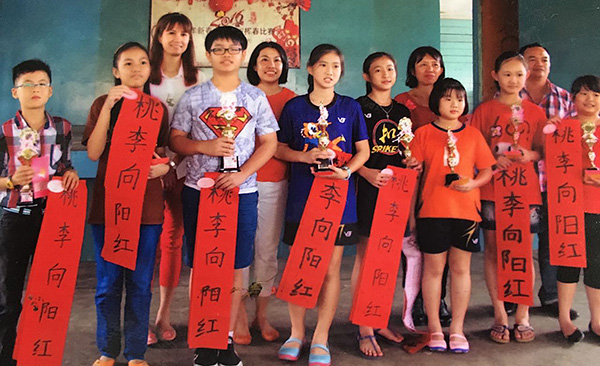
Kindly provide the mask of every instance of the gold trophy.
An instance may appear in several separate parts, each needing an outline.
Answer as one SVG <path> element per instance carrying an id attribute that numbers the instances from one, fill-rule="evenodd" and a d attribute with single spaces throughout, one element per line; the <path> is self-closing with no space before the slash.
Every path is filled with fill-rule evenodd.
<path id="1" fill-rule="evenodd" d="M 407 162 L 412 156 L 412 153 L 409 146 L 414 137 L 412 130 L 412 122 L 408 117 L 404 117 L 398 122 L 398 127 L 399 135 L 398 140 L 400 144 L 403 148 L 403 154 Z"/>
<path id="2" fill-rule="evenodd" d="M 237 100 L 235 94 L 231 93 L 225 93 L 221 98 L 221 109 L 217 114 L 218 117 L 225 121 L 225 125 L 214 126 L 221 132 L 221 136 L 226 138 L 235 139 L 236 135 L 235 134 L 237 127 L 231 125 L 231 123 L 236 116 L 236 110 Z M 239 172 L 240 170 L 239 158 L 235 154 L 231 156 L 222 156 L 219 172 Z"/>
<path id="3" fill-rule="evenodd" d="M 515 130 L 512 135 L 513 141 L 509 151 L 504 152 L 504 156 L 514 161 L 522 157 L 523 153 L 519 146 L 519 141 L 520 135 L 519 128 L 523 122 L 524 119 L 523 114 L 523 107 L 519 104 L 513 104 L 511 107 L 511 111 L 512 113 L 510 122 Z"/>
<path id="4" fill-rule="evenodd" d="M 318 133 L 318 148 L 324 151 L 328 150 L 328 146 L 330 142 L 329 135 L 326 129 L 331 123 L 327 121 L 328 116 L 328 112 L 326 108 L 321 104 L 319 106 L 320 116 L 317 123 Z M 330 168 L 333 164 L 331 153 L 329 158 L 319 158 L 319 163 L 315 165 L 314 170 L 318 172 L 330 171 Z M 332 155 L 335 156 L 335 153 Z"/>
<path id="5" fill-rule="evenodd" d="M 20 148 L 18 152 L 18 160 L 25 166 L 31 166 L 33 158 L 39 156 L 40 152 L 40 137 L 38 132 L 28 127 L 21 130 L 19 138 Z M 32 184 L 26 184 L 19 188 L 20 200 L 21 203 L 32 203 L 34 199 L 34 193 Z"/>
<path id="6" fill-rule="evenodd" d="M 590 161 L 590 167 L 585 169 L 585 175 L 596 178 L 600 178 L 600 170 L 595 164 L 596 154 L 593 149 L 595 144 L 599 141 L 595 134 L 596 126 L 594 121 L 586 121 L 582 126 L 583 133 L 582 137 L 584 141 L 588 147 L 588 152 L 587 154 Z"/>
<path id="7" fill-rule="evenodd" d="M 452 173 L 446 174 L 445 179 L 445 186 L 450 186 L 454 181 L 458 181 L 461 177 L 455 172 L 454 168 L 458 165 L 459 161 L 458 151 L 456 145 L 457 139 L 451 130 L 446 131 L 448 135 L 447 146 L 447 155 L 446 162 Z"/>

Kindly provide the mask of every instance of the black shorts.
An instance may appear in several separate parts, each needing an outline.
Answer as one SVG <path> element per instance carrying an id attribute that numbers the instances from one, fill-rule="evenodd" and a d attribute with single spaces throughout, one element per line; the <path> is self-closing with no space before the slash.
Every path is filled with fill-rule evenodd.
<path id="1" fill-rule="evenodd" d="M 420 249 L 423 253 L 432 254 L 439 254 L 447 251 L 453 247 L 466 251 L 475 253 L 480 251 L 479 236 L 479 227 L 478 222 L 469 220 L 446 218 L 419 218 L 417 221 L 417 241 Z"/>
<path id="2" fill-rule="evenodd" d="M 585 231 L 586 247 L 587 267 L 583 269 L 584 277 L 584 284 L 588 287 L 595 289 L 600 289 L 600 214 L 591 214 L 585 213 Z M 580 276 L 581 268 L 559 266 L 557 272 L 557 281 L 564 283 L 578 283 Z"/>
<path id="3" fill-rule="evenodd" d="M 353 245 L 357 243 L 359 239 L 358 227 L 357 223 L 351 223 L 349 224 L 343 224 L 339 227 L 335 243 L 336 246 L 340 246 Z M 290 222 L 286 221 L 284 227 L 283 242 L 289 245 L 293 245 L 297 231 L 298 231 L 299 223 Z"/>

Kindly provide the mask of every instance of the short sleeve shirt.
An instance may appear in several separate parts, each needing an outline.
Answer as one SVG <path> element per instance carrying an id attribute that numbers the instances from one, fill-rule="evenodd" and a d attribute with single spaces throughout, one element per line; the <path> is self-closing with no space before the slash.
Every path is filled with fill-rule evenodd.
<path id="1" fill-rule="evenodd" d="M 237 99 L 236 113 L 238 117 L 233 120 L 232 125 L 237 127 L 235 141 L 235 154 L 238 158 L 240 165 L 244 164 L 255 151 L 255 134 L 260 136 L 278 131 L 279 127 L 264 92 L 249 84 L 242 82 L 232 93 Z M 188 133 L 188 137 L 193 140 L 200 141 L 213 140 L 220 136 L 220 132 L 215 126 L 226 124 L 220 118 L 216 118 L 216 114 L 221 108 L 221 98 L 223 94 L 210 80 L 203 84 L 192 88 L 185 92 L 177 106 L 171 124 L 171 128 Z M 207 172 L 217 172 L 220 166 L 221 157 L 201 154 L 194 154 L 188 160 L 188 173 L 184 184 L 198 190 L 197 182 Z M 256 174 L 252 174 L 249 178 L 240 185 L 240 194 L 253 192 L 257 191 L 256 180 Z"/>
<path id="2" fill-rule="evenodd" d="M 494 154 L 499 155 L 509 150 L 513 143 L 513 138 L 514 128 L 511 122 L 512 114 L 511 106 L 501 103 L 496 98 L 480 105 L 474 112 L 471 122 L 471 126 L 475 127 L 481 132 Z M 518 141 L 520 146 L 528 150 L 536 149 L 540 149 L 543 144 L 543 136 L 542 129 L 545 123 L 546 119 L 544 111 L 536 105 L 524 99 L 521 105 L 523 109 L 523 122 L 520 128 Z M 493 182 L 490 182 L 481 188 L 481 196 L 482 200 L 494 200 Z"/>
<path id="3" fill-rule="evenodd" d="M 369 139 L 360 105 L 352 98 L 336 94 L 332 103 L 326 107 L 329 115 L 328 120 L 332 124 L 327 127 L 330 141 L 329 149 L 355 154 L 355 142 Z M 310 102 L 308 95 L 303 95 L 290 100 L 285 106 L 280 119 L 281 130 L 278 136 L 280 142 L 286 144 L 292 149 L 300 151 L 307 151 L 318 146 L 318 139 L 303 138 L 302 131 L 310 123 L 316 123 L 320 115 L 319 108 Z M 291 166 L 291 171 L 286 214 L 286 221 L 299 223 L 303 213 L 314 178 L 309 164 L 294 162 Z M 341 223 L 345 224 L 357 222 L 356 203 L 356 187 L 353 176 L 349 182 L 346 204 Z"/>
<path id="4" fill-rule="evenodd" d="M 479 189 L 474 189 L 468 192 L 460 192 L 445 186 L 445 175 L 451 173 L 451 168 L 447 165 L 447 151 L 448 131 L 439 127 L 434 122 L 416 130 L 414 139 L 411 145 L 413 156 L 424 165 L 422 189 L 417 210 L 418 218 L 453 218 L 481 222 L 480 211 L 480 194 Z M 474 178 L 476 169 L 480 170 L 491 167 L 496 162 L 485 140 L 479 131 L 473 127 L 464 124 L 459 129 L 453 130 L 456 140 L 459 162 L 454 169 L 457 174 L 464 177 Z"/>
<path id="5" fill-rule="evenodd" d="M 429 108 L 430 107 L 417 104 L 412 98 L 408 92 L 404 92 L 396 96 L 395 99 L 398 102 L 406 106 L 410 110 L 412 123 L 413 123 L 413 131 L 422 126 L 430 123 L 434 121 L 438 118 Z"/>

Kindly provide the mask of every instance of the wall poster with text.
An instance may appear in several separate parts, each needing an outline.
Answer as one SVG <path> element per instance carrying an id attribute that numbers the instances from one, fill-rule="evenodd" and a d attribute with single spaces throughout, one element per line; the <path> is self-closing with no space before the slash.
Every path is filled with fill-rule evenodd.
<path id="1" fill-rule="evenodd" d="M 248 39 L 248 50 L 243 67 L 247 66 L 248 60 L 253 49 L 260 43 L 264 41 L 271 41 L 276 42 L 284 48 L 288 57 L 290 68 L 300 68 L 300 40 L 299 15 L 300 9 L 308 10 L 310 3 L 305 0 L 195 0 L 152 0 L 151 10 L 150 35 L 160 16 L 170 12 L 179 12 L 191 19 L 193 26 L 193 33 L 197 66 L 202 67 L 211 67 L 205 55 L 204 42 L 205 36 L 213 29 L 219 26 L 228 25 L 236 27 L 243 31 Z"/>

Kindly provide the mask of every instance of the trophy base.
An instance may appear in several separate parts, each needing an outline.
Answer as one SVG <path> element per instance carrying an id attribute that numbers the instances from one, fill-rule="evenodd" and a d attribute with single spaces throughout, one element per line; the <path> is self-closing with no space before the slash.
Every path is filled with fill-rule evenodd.
<path id="1" fill-rule="evenodd" d="M 228 173 L 235 172 L 239 172 L 241 171 L 239 163 L 239 160 L 237 156 L 223 156 L 222 159 L 221 163 L 221 167 L 218 172 L 230 172 Z"/>
<path id="2" fill-rule="evenodd" d="M 315 171 L 318 172 L 322 172 L 331 171 L 330 167 L 333 165 L 333 161 L 329 158 L 324 158 L 326 159 L 318 159 L 320 163 L 313 165 Z"/>
<path id="3" fill-rule="evenodd" d="M 586 168 L 584 172 L 585 176 L 596 179 L 600 179 L 600 169 L 594 168 Z"/>
<path id="4" fill-rule="evenodd" d="M 503 153 L 503 155 L 512 161 L 515 161 L 521 159 L 523 155 L 523 152 L 520 150 L 511 150 Z"/>
<path id="5" fill-rule="evenodd" d="M 445 175 L 445 186 L 448 187 L 452 182 L 457 181 L 461 178 L 460 177 L 457 173 L 450 173 Z"/>

